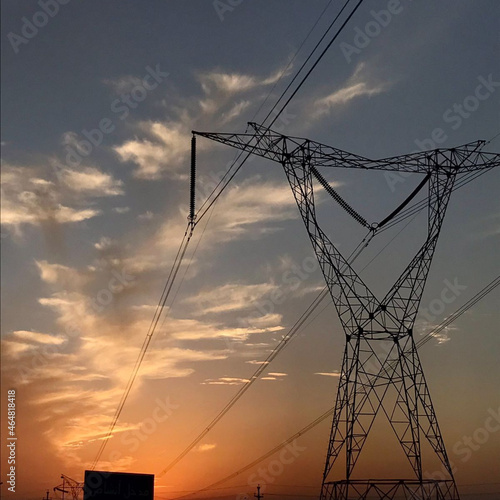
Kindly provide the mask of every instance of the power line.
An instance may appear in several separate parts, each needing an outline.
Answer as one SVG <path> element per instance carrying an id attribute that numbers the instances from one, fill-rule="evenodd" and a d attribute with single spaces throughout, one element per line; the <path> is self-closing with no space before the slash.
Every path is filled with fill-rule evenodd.
<path id="1" fill-rule="evenodd" d="M 180 497 L 176 497 L 168 500 L 180 500 L 202 492 L 207 491 L 228 481 L 236 477 L 257 465 L 285 447 L 292 442 L 308 432 L 332 415 L 336 407 L 332 407 L 298 432 L 272 449 L 230 475 L 207 486 Z M 498 276 L 484 287 L 449 317 L 427 334 L 416 344 L 417 348 L 421 347 L 431 339 L 444 328 L 456 320 L 463 314 L 495 289 L 500 283 L 500 276 Z"/>
<path id="2" fill-rule="evenodd" d="M 297 93 L 324 56 L 333 43 L 334 43 L 342 31 L 349 21 L 353 16 L 360 6 L 364 0 L 359 0 L 354 8 L 345 20 L 332 38 L 326 46 L 303 78 L 287 100 L 269 126 L 270 128 L 275 121 L 276 121 L 277 117 L 281 114 Z M 334 20 L 335 23 L 351 0 L 347 0 L 346 2 L 337 16 Z M 332 26 L 328 27 L 328 32 L 329 31 Z"/>
<path id="3" fill-rule="evenodd" d="M 443 322 L 437 327 L 432 330 L 431 334 L 427 335 L 417 343 L 417 347 L 420 347 L 426 343 L 456 320 L 459 317 L 476 304 L 497 287 L 500 285 L 500 275 L 495 278 L 479 292 L 452 314 L 443 320 Z"/>
<path id="4" fill-rule="evenodd" d="M 91 469 L 94 470 L 112 434 L 132 387 L 144 358 L 169 295 L 191 238 L 195 226 L 212 207 L 229 183 L 234 177 L 251 153 L 248 153 L 238 168 L 227 180 L 221 190 L 200 216 L 195 225 L 193 217 L 184 236 L 183 241 L 180 246 L 176 257 L 155 312 L 150 328 L 146 336 L 124 392 L 106 435 L 102 442 L 92 466 Z M 360 0 L 354 10 L 337 32 L 335 36 L 308 72 L 292 95 L 287 101 L 287 105 L 294 96 L 324 55 L 335 39 L 362 2 L 364 0 Z M 327 33 L 336 21 L 350 0 L 348 0 L 341 11 L 327 30 Z M 284 109 L 284 106 L 272 121 L 271 125 L 276 121 Z M 313 27 L 317 24 L 326 10 L 325 8 Z M 314 52 L 326 35 L 326 33 L 315 47 Z M 183 245 L 189 230 L 189 235 L 183 248 Z M 180 254 L 181 256 L 177 263 L 177 259 Z M 310 36 L 310 32 L 306 38 Z"/>
<path id="5" fill-rule="evenodd" d="M 323 10 L 320 14 L 299 47 L 287 65 L 281 73 L 277 81 L 276 81 L 264 100 L 254 114 L 252 119 L 250 121 L 254 121 L 261 110 L 276 87 L 291 66 L 303 47 L 322 18 L 334 0 L 329 0 L 329 1 Z M 285 93 L 313 54 L 315 49 L 313 50 L 303 64 L 290 83 L 284 91 Z M 273 107 L 266 117 L 266 119 L 270 115 L 277 105 L 279 100 Z M 327 30 L 316 46 L 322 41 L 328 32 Z M 333 26 L 333 22 L 330 26 Z"/>
<path id="6" fill-rule="evenodd" d="M 289 83 L 279 98 L 263 120 L 262 125 L 266 122 L 300 74 L 305 68 L 307 64 L 312 57 L 344 11 L 350 2 L 352 0 L 346 0 L 341 9 L 330 24 L 327 29 L 314 47 L 293 78 Z M 277 114 L 269 126 L 271 127 L 283 111 L 286 106 L 291 100 L 316 66 L 339 34 L 342 30 L 344 26 L 341 26 L 333 38 L 300 83 L 292 95 L 287 101 L 287 102 Z M 361 0 L 354 10 L 351 15 L 355 12 L 363 0 Z M 350 16 L 344 24 L 347 24 Z M 320 17 L 324 14 L 324 10 Z"/>
<path id="7" fill-rule="evenodd" d="M 322 291 L 313 301 L 278 344 L 247 381 L 223 408 L 210 422 L 207 426 L 178 456 L 161 471 L 158 477 L 162 477 L 186 456 L 210 431 L 228 412 L 245 393 L 258 379 L 268 366 L 290 342 L 328 293 L 328 289 L 326 286 Z M 368 243 L 364 244 L 367 238 L 364 238 L 360 244 L 355 248 L 351 254 L 349 264 L 352 264 L 356 258 L 360 255 L 359 249 L 366 248 Z"/>
<path id="8" fill-rule="evenodd" d="M 266 453 L 245 466 L 241 468 L 232 474 L 203 488 L 197 490 L 189 494 L 174 498 L 173 500 L 179 500 L 202 492 L 207 491 L 236 477 L 252 468 L 282 449 L 294 441 L 313 428 L 333 413 L 333 409 L 330 409 L 315 420 L 289 438 Z"/>
<path id="9" fill-rule="evenodd" d="M 208 203 L 208 207 L 200 213 L 202 208 L 198 211 L 197 218 L 197 223 L 204 217 L 207 211 L 217 200 L 227 186 L 236 175 L 261 141 L 261 138 L 257 138 L 257 142 L 252 148 L 244 157 L 233 173 L 230 173 L 238 160 L 243 155 L 244 151 L 241 151 L 233 163 L 202 206 Z M 348 22 L 364 0 L 359 0 L 357 4 L 315 61 L 312 66 L 307 72 L 286 102 L 276 114 L 268 126 L 271 127 L 277 120 L 287 106 L 325 55 L 327 51 L 338 37 Z M 290 83 L 282 93 L 277 102 L 266 116 L 263 122 L 263 125 L 267 121 L 271 114 L 290 88 L 293 83 L 305 67 L 307 63 L 336 22 L 351 0 L 347 0 L 324 34 L 314 48 L 311 53 L 296 74 Z M 219 191 L 209 203 L 209 201 L 223 181 L 224 183 Z"/>
<path id="10" fill-rule="evenodd" d="M 282 79 L 297 57 L 303 47 L 333 1 L 334 0 L 330 0 L 317 19 L 287 65 L 283 70 L 278 78 L 255 113 L 250 121 L 255 121 L 256 117 L 268 100 L 274 90 Z M 214 193 L 225 180 L 231 170 L 241 157 L 243 155 L 243 151 L 238 152 L 229 169 L 219 181 L 216 185 L 212 192 L 208 197 L 201 205 L 198 211 L 199 213 L 209 201 L 211 197 Z M 316 49 L 316 46 L 296 73 L 292 81 L 283 92 L 280 97 L 264 120 L 265 121 L 276 107 L 278 102 L 280 101 L 290 86 L 295 80 Z M 320 43 L 326 35 L 328 31 L 327 31 L 318 43 Z M 332 23 L 330 27 L 334 24 Z"/>
<path id="11" fill-rule="evenodd" d="M 200 434 L 158 475 L 162 477 L 187 455 L 210 431 L 225 415 L 253 384 L 268 367 L 269 363 L 273 361 L 306 322 L 328 294 L 328 289 L 326 286 L 313 301 L 280 342 L 247 382 L 241 388 Z M 407 223 L 365 266 L 364 269 L 374 261 L 401 232 L 413 221 L 416 216 L 427 204 L 427 200 L 422 200 L 416 207 L 407 209 L 411 211 L 398 222 L 400 222 L 414 215 Z M 352 253 L 348 260 L 351 265 L 373 237 L 373 232 L 369 241 L 363 246 L 367 238 L 365 238 Z M 457 184 L 454 188 L 454 190 L 464 186 L 478 176 L 466 178 L 462 182 Z M 478 173 L 481 175 L 488 170 L 485 170 Z M 323 312 L 327 305 L 319 313 Z"/>
<path id="12" fill-rule="evenodd" d="M 163 290 L 148 331 L 142 345 L 124 392 L 109 427 L 106 435 L 102 441 L 100 447 L 92 465 L 91 470 L 95 469 L 113 432 L 134 383 L 147 351 L 171 291 L 176 277 L 179 270 L 192 235 L 192 226 L 189 224 L 180 245 L 166 283 Z"/>

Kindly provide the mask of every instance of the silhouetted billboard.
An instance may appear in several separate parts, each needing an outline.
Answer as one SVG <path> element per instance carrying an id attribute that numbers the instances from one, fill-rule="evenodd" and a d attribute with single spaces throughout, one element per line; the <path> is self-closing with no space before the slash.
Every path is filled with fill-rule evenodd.
<path id="1" fill-rule="evenodd" d="M 153 500 L 154 494 L 154 475 L 148 474 L 142 474 L 86 470 L 84 482 L 84 500 Z"/>

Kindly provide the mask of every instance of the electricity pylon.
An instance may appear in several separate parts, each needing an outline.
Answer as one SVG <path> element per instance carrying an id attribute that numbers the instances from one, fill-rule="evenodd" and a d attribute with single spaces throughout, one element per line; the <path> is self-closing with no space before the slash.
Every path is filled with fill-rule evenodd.
<path id="1" fill-rule="evenodd" d="M 83 491 L 83 483 L 77 481 L 63 474 L 62 473 L 61 478 L 64 481 L 59 485 L 53 488 L 53 492 L 59 491 L 57 492 L 62 492 L 62 499 L 65 500 L 66 494 L 70 493 L 73 500 L 79 500 Z"/>
<path id="2" fill-rule="evenodd" d="M 231 134 L 199 132 L 195 134 L 280 163 L 283 167 L 316 254 L 345 334 L 346 342 L 323 478 L 321 500 L 332 500 L 409 498 L 423 500 L 458 500 L 459 496 L 414 339 L 414 324 L 450 196 L 458 175 L 500 165 L 500 154 L 482 153 L 483 141 L 478 141 L 455 148 L 420 152 L 375 161 L 303 138 L 285 136 L 252 122 L 253 134 Z M 383 299 L 378 299 L 322 230 L 317 222 L 314 195 L 314 178 L 358 222 L 375 232 L 392 220 L 423 187 L 428 183 L 428 213 L 427 236 L 417 253 Z M 339 196 L 318 171 L 319 166 L 417 173 L 425 175 L 423 180 L 409 198 L 379 224 L 371 225 Z M 405 479 L 358 479 L 353 473 L 376 416 L 380 412 L 385 414 L 413 471 L 413 477 Z M 424 476 L 422 446 L 425 440 L 448 474 L 445 479 L 429 479 Z M 333 480 L 339 473 L 338 459 L 342 451 L 345 464 L 344 478 Z"/>

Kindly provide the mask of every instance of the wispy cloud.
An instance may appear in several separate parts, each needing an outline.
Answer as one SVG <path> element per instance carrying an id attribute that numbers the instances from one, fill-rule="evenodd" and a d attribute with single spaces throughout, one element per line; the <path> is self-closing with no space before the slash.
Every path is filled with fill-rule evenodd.
<path id="1" fill-rule="evenodd" d="M 90 281 L 89 273 L 83 273 L 73 268 L 59 264 L 51 264 L 44 260 L 42 261 L 35 261 L 40 273 L 40 278 L 45 282 L 51 284 L 56 284 L 65 288 L 76 287 L 80 288 Z"/>
<path id="2" fill-rule="evenodd" d="M 76 192 L 84 193 L 90 196 L 112 196 L 124 194 L 122 181 L 114 179 L 111 175 L 103 172 L 94 167 L 86 167 L 81 170 L 61 169 L 61 176 L 64 183 L 68 188 Z"/>
<path id="3" fill-rule="evenodd" d="M 335 377 L 337 378 L 341 376 L 341 373 L 338 371 L 335 371 L 331 372 L 316 372 L 315 375 L 325 376 L 330 377 Z"/>
<path id="4" fill-rule="evenodd" d="M 95 217 L 103 213 L 99 208 L 89 207 L 89 198 L 112 196 L 124 194 L 122 181 L 116 180 L 109 174 L 102 172 L 95 167 L 84 168 L 80 171 L 60 167 L 55 160 L 53 164 L 54 169 L 50 169 L 47 165 L 28 167 L 16 166 L 7 164 L 2 167 L 2 176 L 1 181 L 2 189 L 1 206 L 2 216 L 1 220 L 2 224 L 12 229 L 15 233 L 19 234 L 23 225 L 40 226 L 46 228 L 56 225 L 81 222 Z M 57 182 L 53 176 L 57 172 Z"/>
<path id="5" fill-rule="evenodd" d="M 353 100 L 362 97 L 368 97 L 379 94 L 388 90 L 393 85 L 389 82 L 375 80 L 369 73 L 367 66 L 361 62 L 356 68 L 352 76 L 340 87 L 325 96 L 316 99 L 313 104 L 314 112 L 314 117 L 318 118 L 348 104 Z"/>
<path id="6" fill-rule="evenodd" d="M 251 103 L 249 100 L 243 100 L 238 102 L 232 107 L 227 111 L 222 113 L 221 121 L 223 125 L 230 122 L 241 115 L 244 111 L 250 107 Z"/>
<path id="7" fill-rule="evenodd" d="M 420 321 L 416 323 L 422 337 L 426 337 L 430 335 L 437 340 L 438 346 L 449 342 L 452 338 L 453 332 L 460 330 L 457 326 L 449 325 L 437 332 L 433 331 L 440 325 L 425 321 Z M 447 319 L 446 317 L 444 321 Z"/>
<path id="8" fill-rule="evenodd" d="M 210 451 L 216 448 L 217 446 L 217 444 L 211 443 L 207 443 L 205 444 L 199 445 L 197 449 L 200 452 L 205 452 Z"/>
<path id="9" fill-rule="evenodd" d="M 271 85 L 277 82 L 284 70 L 280 69 L 267 76 L 263 77 L 252 75 L 237 73 L 230 73 L 222 71 L 215 71 L 203 73 L 198 76 L 201 83 L 202 88 L 207 95 L 211 94 L 216 90 L 228 93 L 241 93 L 259 87 Z M 290 67 L 287 72 L 291 71 Z"/>
<path id="10" fill-rule="evenodd" d="M 283 70 L 279 69 L 266 76 L 250 75 L 218 70 L 197 74 L 202 92 L 188 97 L 181 97 L 177 95 L 175 99 L 164 99 L 166 115 L 164 120 L 150 121 L 142 121 L 135 124 L 136 136 L 113 148 L 121 161 L 135 164 L 134 176 L 141 179 L 156 180 L 166 177 L 177 179 L 185 179 L 185 166 L 189 154 L 191 129 L 203 130 L 208 127 L 216 128 L 232 123 L 251 107 L 257 92 L 264 88 L 277 82 Z M 129 78 L 119 82 L 111 83 L 117 88 L 126 88 L 133 83 Z M 207 141 L 199 141 L 198 146 L 199 151 L 211 149 L 214 145 Z M 176 105 L 169 105 L 170 101 L 176 101 Z"/>
<path id="11" fill-rule="evenodd" d="M 222 377 L 214 379 L 206 379 L 201 385 L 242 385 L 246 383 L 250 382 L 250 379 L 234 377 Z M 284 374 L 280 374 L 279 376 L 274 376 L 270 374 L 260 378 L 260 380 L 267 381 L 275 381 L 283 379 Z"/>
<path id="12" fill-rule="evenodd" d="M 180 340 L 220 339 L 246 340 L 250 335 L 268 333 L 270 328 L 241 327 L 232 327 L 221 324 L 203 322 L 191 319 L 171 319 L 167 324 L 169 335 Z"/>
<path id="13" fill-rule="evenodd" d="M 130 211 L 130 207 L 125 206 L 123 207 L 115 207 L 111 210 L 115 213 L 122 214 L 128 213 Z"/>
<path id="14" fill-rule="evenodd" d="M 126 75 L 111 79 L 104 79 L 103 82 L 105 85 L 112 89 L 115 94 L 119 95 L 129 93 L 135 88 L 144 86 L 144 80 L 135 75 Z"/>
<path id="15" fill-rule="evenodd" d="M 6 165 L 3 169 L 1 181 L 2 189 L 1 210 L 2 214 L 1 223 L 19 232 L 22 225 L 33 225 L 38 226 L 50 222 L 61 224 L 78 222 L 92 218 L 100 214 L 100 209 L 73 207 L 63 204 L 63 195 L 53 182 L 37 176 L 37 169 L 25 167 L 17 167 Z"/>
<path id="16" fill-rule="evenodd" d="M 279 183 L 261 182 L 259 178 L 254 178 L 229 188 L 218 204 L 217 214 L 213 219 L 212 231 L 218 231 L 218 237 L 224 240 L 230 240 L 240 237 L 246 233 L 266 235 L 271 231 L 280 230 L 277 226 L 272 227 L 268 224 L 297 218 L 294 199 L 286 185 Z"/>
<path id="17" fill-rule="evenodd" d="M 253 307 L 256 301 L 260 299 L 265 295 L 276 289 L 276 285 L 266 283 L 249 285 L 237 284 L 228 284 L 200 292 L 194 296 L 186 299 L 186 303 L 198 305 L 197 310 L 198 314 L 221 313 L 221 312 L 240 311 Z"/>
<path id="18" fill-rule="evenodd" d="M 249 382 L 250 380 L 249 379 L 233 377 L 219 377 L 221 378 L 213 379 L 207 379 L 201 384 L 205 385 L 241 385 Z"/>
<path id="19" fill-rule="evenodd" d="M 134 173 L 137 178 L 153 180 L 159 179 L 164 172 L 178 175 L 179 169 L 185 166 L 185 159 L 190 149 L 190 134 L 187 128 L 180 123 L 170 122 L 164 123 L 147 121 L 140 124 L 143 133 L 151 139 L 135 139 L 127 141 L 123 144 L 114 148 L 120 159 L 124 162 L 131 161 L 138 166 Z"/>
<path id="20" fill-rule="evenodd" d="M 76 292 L 58 292 L 49 297 L 40 299 L 40 303 L 54 312 L 58 326 L 57 330 L 68 333 L 53 334 L 20 330 L 5 334 L 2 340 L 2 350 L 7 356 L 3 365 L 4 372 L 24 386 L 24 394 L 36 408 L 37 419 L 45 420 L 46 436 L 57 448 L 57 452 L 65 461 L 74 459 L 71 450 L 88 444 L 104 435 L 134 365 L 149 319 L 149 311 L 138 311 L 136 317 L 126 324 L 116 324 L 111 316 L 97 316 L 88 297 Z M 204 350 L 190 349 L 174 345 L 169 337 L 159 335 L 148 353 L 135 385 L 136 389 L 149 379 L 158 379 L 187 377 L 195 372 L 197 363 L 227 359 L 227 350 Z M 123 419 L 114 431 L 120 433 L 132 427 Z M 72 425 L 71 421 L 77 417 L 86 425 Z"/>

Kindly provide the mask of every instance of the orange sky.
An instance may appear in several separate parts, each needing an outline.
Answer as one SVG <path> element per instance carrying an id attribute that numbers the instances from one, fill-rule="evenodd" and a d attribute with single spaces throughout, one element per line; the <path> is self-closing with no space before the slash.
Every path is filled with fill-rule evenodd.
<path id="1" fill-rule="evenodd" d="M 2 92 L 2 313 L 1 436 L 2 498 L 37 500 L 59 483 L 62 472 L 79 481 L 93 462 L 127 384 L 187 224 L 191 130 L 244 131 L 248 120 L 262 121 L 339 8 L 333 1 L 292 64 L 285 69 L 327 4 L 291 0 L 240 2 L 220 18 L 213 2 L 86 2 L 68 1 L 38 34 L 14 50 L 8 33 L 21 33 L 23 18 L 31 19 L 41 9 L 37 1 L 2 0 Z M 165 312 L 116 426 L 96 468 L 156 474 L 157 500 L 200 489 L 240 470 L 315 420 L 334 405 L 344 345 L 340 323 L 329 298 L 224 418 L 166 476 L 160 473 L 197 437 L 259 367 L 325 285 L 284 174 L 277 164 L 254 158 L 245 165 L 219 199 L 213 212 L 197 226 Z M 338 43 L 351 43 L 385 4 L 367 0 L 276 124 L 276 129 L 374 158 L 409 153 L 441 136 L 439 147 L 451 147 L 479 139 L 492 139 L 488 151 L 499 150 L 498 91 L 498 2 L 457 0 L 451 12 L 448 3 L 401 0 L 402 10 L 366 46 L 347 57 Z M 500 447 L 498 297 L 496 289 L 421 348 L 421 359 L 449 455 L 465 494 L 498 493 Z M 498 268 L 498 190 L 500 169 L 495 169 L 453 193 L 416 324 L 415 339 L 419 341 L 493 279 Z M 297 440 L 290 451 L 275 454 L 205 495 L 242 500 L 261 482 L 270 500 L 282 494 L 318 495 L 330 431 L 329 417 Z M 324 176 L 370 223 L 379 221 L 405 200 L 419 182 L 414 176 L 389 178 L 382 173 L 329 169 Z M 419 247 L 426 229 L 426 215 L 374 238 L 354 265 L 376 294 L 384 295 Z M 408 468 L 382 415 L 359 463 L 358 476 L 409 474 Z M 367 234 L 319 189 L 316 197 L 319 221 L 343 254 L 348 255 Z M 197 207 L 201 205 L 235 157 L 235 151 L 198 138 Z M 16 389 L 17 489 L 15 496 L 6 494 L 6 402 L 9 389 Z M 423 466 L 430 477 L 441 473 L 431 460 Z M 445 304 L 440 298 L 451 284 L 456 290 Z M 479 84 L 489 91 L 484 99 L 475 98 Z"/>

